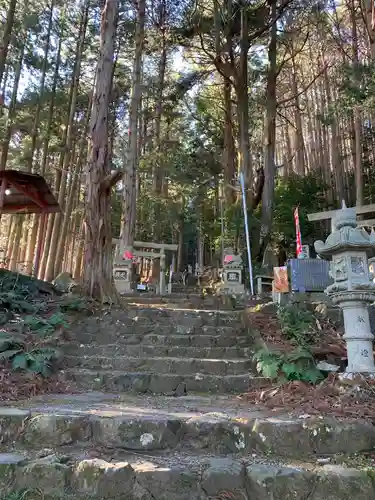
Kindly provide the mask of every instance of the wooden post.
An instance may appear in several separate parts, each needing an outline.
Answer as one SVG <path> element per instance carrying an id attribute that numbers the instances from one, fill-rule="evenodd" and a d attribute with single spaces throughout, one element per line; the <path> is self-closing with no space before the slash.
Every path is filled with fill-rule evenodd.
<path id="1" fill-rule="evenodd" d="M 33 273 L 36 278 L 38 278 L 40 259 L 43 249 L 46 234 L 46 229 L 47 229 L 46 225 L 48 214 L 44 213 L 40 215 L 40 221 L 38 238 L 36 252 L 34 262 L 34 273 Z"/>
<path id="2" fill-rule="evenodd" d="M 161 249 L 160 256 L 160 277 L 159 281 L 160 295 L 165 295 L 166 290 L 165 277 L 165 270 L 166 272 L 165 265 L 165 261 L 166 255 L 165 257 L 164 249 Z"/>

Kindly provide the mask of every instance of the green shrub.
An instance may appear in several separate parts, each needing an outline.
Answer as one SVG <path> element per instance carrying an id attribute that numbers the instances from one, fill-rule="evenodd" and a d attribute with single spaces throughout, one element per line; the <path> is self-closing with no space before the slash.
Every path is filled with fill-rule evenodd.
<path id="1" fill-rule="evenodd" d="M 314 359 L 310 352 L 304 349 L 299 348 L 289 353 L 282 353 L 270 350 L 265 347 L 255 353 L 254 358 L 257 362 L 257 369 L 258 373 L 265 377 L 282 382 L 287 381 L 298 380 L 306 382 L 311 384 L 315 384 L 324 378 L 322 372 L 316 368 Z"/>

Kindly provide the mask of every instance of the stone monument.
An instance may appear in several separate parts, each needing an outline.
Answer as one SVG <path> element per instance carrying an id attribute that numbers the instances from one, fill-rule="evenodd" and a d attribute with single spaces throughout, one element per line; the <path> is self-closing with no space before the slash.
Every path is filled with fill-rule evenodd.
<path id="1" fill-rule="evenodd" d="M 332 260 L 330 266 L 330 274 L 334 282 L 326 288 L 325 293 L 331 298 L 332 302 L 340 307 L 343 311 L 345 333 L 343 337 L 346 341 L 348 361 L 345 377 L 352 378 L 354 374 L 370 374 L 375 375 L 375 369 L 373 351 L 373 337 L 370 326 L 368 306 L 375 301 L 375 283 L 369 269 L 368 258 L 375 255 L 375 235 L 372 231 L 370 236 L 365 230 L 357 225 L 355 208 L 346 208 L 344 201 L 342 209 L 336 213 L 333 231 L 324 242 L 320 241 L 315 242 L 315 250 L 323 258 Z"/>
<path id="2" fill-rule="evenodd" d="M 132 292 L 132 275 L 133 257 L 133 253 L 132 249 L 124 248 L 120 242 L 119 247 L 114 259 L 113 272 L 114 282 L 117 290 L 119 294 L 124 294 Z"/>
<path id="3" fill-rule="evenodd" d="M 243 295 L 245 292 L 245 288 L 242 282 L 243 262 L 240 254 L 235 254 L 232 248 L 225 248 L 224 251 L 224 257 L 222 275 L 222 282 L 218 290 L 219 294 L 232 295 Z"/>

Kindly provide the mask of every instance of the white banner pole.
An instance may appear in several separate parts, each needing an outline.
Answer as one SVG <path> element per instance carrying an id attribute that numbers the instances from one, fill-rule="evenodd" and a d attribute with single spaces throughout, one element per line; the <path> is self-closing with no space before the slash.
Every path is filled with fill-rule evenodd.
<path id="1" fill-rule="evenodd" d="M 246 197 L 245 190 L 245 186 L 243 172 L 240 172 L 240 180 L 242 195 L 243 207 L 245 227 L 246 240 L 248 257 L 249 267 L 250 281 L 250 285 L 251 295 L 254 296 L 253 272 L 251 256 L 251 250 L 249 232 L 248 224 L 247 209 Z"/>

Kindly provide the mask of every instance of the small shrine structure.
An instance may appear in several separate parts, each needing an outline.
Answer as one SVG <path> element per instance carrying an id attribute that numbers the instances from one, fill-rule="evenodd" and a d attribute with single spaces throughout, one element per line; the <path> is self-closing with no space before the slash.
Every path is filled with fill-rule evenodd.
<path id="1" fill-rule="evenodd" d="M 34 275 L 38 276 L 40 258 L 42 253 L 47 225 L 48 214 L 61 212 L 61 209 L 55 197 L 52 193 L 48 185 L 43 177 L 39 175 L 15 170 L 2 170 L 0 173 L 0 214 L 41 214 L 41 220 L 34 263 Z"/>
<path id="2" fill-rule="evenodd" d="M 166 251 L 178 252 L 178 244 L 155 243 L 151 242 L 134 241 L 133 248 L 125 248 L 120 239 L 112 239 L 113 244 L 117 246 L 117 251 L 114 260 L 113 272 L 115 285 L 120 295 L 133 292 L 132 283 L 132 270 L 134 261 L 141 257 L 152 260 L 156 259 L 160 259 L 160 270 L 159 281 L 156 285 L 156 293 L 162 295 L 167 293 L 171 293 L 171 287 L 166 288 Z M 175 260 L 173 255 L 173 261 Z"/>

